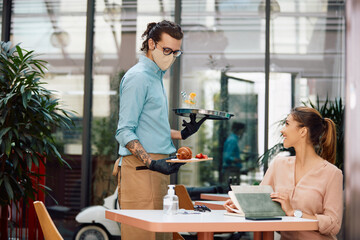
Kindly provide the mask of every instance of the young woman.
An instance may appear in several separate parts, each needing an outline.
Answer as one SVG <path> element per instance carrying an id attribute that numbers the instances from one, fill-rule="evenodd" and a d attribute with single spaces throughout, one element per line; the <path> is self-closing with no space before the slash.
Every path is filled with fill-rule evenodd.
<path id="1" fill-rule="evenodd" d="M 293 109 L 286 119 L 285 125 L 281 132 L 284 138 L 284 148 L 294 147 L 296 152 L 296 156 L 290 157 L 278 157 L 272 162 L 263 179 L 260 185 L 271 185 L 275 191 L 270 195 L 273 201 L 279 202 L 287 216 L 294 216 L 318 220 L 319 231 L 313 231 L 281 232 L 281 239 L 336 239 L 336 235 L 339 231 L 341 226 L 343 210 L 343 176 L 341 171 L 334 165 L 336 153 L 336 131 L 334 122 L 331 119 L 322 117 L 319 112 L 312 108 L 306 107 L 298 107 Z M 229 207 L 235 207 L 230 200 L 225 203 L 225 207 L 230 212 Z"/>

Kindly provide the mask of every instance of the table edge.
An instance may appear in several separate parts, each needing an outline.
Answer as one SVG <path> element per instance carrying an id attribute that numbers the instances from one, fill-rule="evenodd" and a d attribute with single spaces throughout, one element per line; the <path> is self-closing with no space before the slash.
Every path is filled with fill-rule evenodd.
<path id="1" fill-rule="evenodd" d="M 301 222 L 301 226 L 299 226 L 298 222 L 286 222 L 282 223 L 280 221 L 278 222 L 282 225 L 274 227 L 274 221 L 262 221 L 246 222 L 246 225 L 242 222 L 222 223 L 217 222 L 215 223 L 201 223 L 201 225 L 194 224 L 194 222 L 178 223 L 171 223 L 151 222 L 144 220 L 123 215 L 113 212 L 110 210 L 105 210 L 105 218 L 125 224 L 140 228 L 147 231 L 156 232 L 224 232 L 247 231 L 252 232 L 275 231 L 307 231 L 318 230 L 318 221 Z"/>
<path id="2" fill-rule="evenodd" d="M 201 199 L 204 200 L 208 200 L 221 201 L 225 201 L 231 198 L 228 196 L 229 197 L 219 196 L 210 195 L 207 193 L 201 193 L 200 196 Z"/>

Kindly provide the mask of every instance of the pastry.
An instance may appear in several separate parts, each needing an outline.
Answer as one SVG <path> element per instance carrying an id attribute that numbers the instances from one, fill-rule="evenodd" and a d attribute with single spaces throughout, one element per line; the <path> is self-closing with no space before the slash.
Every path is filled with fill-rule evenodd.
<path id="1" fill-rule="evenodd" d="M 188 147 L 182 147 L 178 149 L 177 154 L 176 154 L 178 159 L 191 159 L 192 157 L 192 152 L 190 148 Z"/>

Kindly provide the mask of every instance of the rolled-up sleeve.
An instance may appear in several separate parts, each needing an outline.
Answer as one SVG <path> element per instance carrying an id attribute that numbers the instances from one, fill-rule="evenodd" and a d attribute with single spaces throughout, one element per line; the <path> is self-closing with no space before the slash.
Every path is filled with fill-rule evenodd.
<path id="1" fill-rule="evenodd" d="M 145 77 L 140 73 L 135 74 L 131 74 L 125 78 L 122 79 L 122 83 L 120 85 L 120 99 L 119 120 L 117 130 L 115 136 L 120 145 L 125 147 L 128 142 L 139 139 L 136 134 L 136 130 L 138 126 L 139 118 L 143 108 L 146 98 L 147 87 L 142 80 Z"/>
<path id="2" fill-rule="evenodd" d="M 339 231 L 341 227 L 342 218 L 343 212 L 343 176 L 341 170 L 337 169 L 332 176 L 329 176 L 329 181 L 327 185 L 324 200 L 324 204 L 323 202 L 324 209 L 322 214 L 316 214 L 317 219 L 319 222 L 319 232 L 322 234 L 327 234 L 336 235 Z"/>

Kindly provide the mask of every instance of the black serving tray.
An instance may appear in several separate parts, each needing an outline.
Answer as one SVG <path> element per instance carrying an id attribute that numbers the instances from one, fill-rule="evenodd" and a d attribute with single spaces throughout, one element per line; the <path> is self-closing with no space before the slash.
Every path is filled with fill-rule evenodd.
<path id="1" fill-rule="evenodd" d="M 199 118 L 208 117 L 208 119 L 217 120 L 229 120 L 234 114 L 226 112 L 214 110 L 197 109 L 187 108 L 177 108 L 172 110 L 176 113 L 174 114 L 185 117 L 189 117 L 191 113 L 192 114 L 196 114 L 196 118 Z"/>

